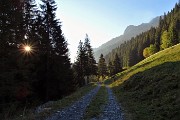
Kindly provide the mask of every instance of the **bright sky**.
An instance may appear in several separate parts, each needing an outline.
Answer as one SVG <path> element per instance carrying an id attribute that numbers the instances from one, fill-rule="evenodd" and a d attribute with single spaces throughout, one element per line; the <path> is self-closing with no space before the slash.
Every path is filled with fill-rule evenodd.
<path id="1" fill-rule="evenodd" d="M 56 0 L 58 8 L 57 11 L 57 18 L 59 18 L 62 23 L 62 30 L 69 44 L 68 48 L 70 49 L 70 54 L 71 60 L 73 63 L 77 52 L 77 48 L 80 40 L 84 41 L 85 36 L 86 32 L 89 35 L 92 47 L 94 48 L 99 46 L 115 37 L 122 35 L 125 29 L 129 25 L 137 25 L 148 22 L 154 17 L 162 15 L 166 12 L 170 11 L 178 0 Z"/>

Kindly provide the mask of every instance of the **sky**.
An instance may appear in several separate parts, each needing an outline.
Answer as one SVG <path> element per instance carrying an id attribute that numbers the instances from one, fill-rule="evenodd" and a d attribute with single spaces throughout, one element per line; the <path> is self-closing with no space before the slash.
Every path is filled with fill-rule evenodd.
<path id="1" fill-rule="evenodd" d="M 62 30 L 67 41 L 69 45 L 68 45 L 71 61 L 73 63 L 77 55 L 78 46 L 80 40 L 84 41 L 86 33 L 89 36 L 92 48 L 96 48 L 110 40 L 123 34 L 125 28 L 129 25 L 138 25 L 142 23 L 146 23 L 155 17 L 162 15 L 166 12 L 170 11 L 178 0 L 55 0 L 58 8 L 56 14 L 58 19 L 60 19 L 62 27 Z"/>

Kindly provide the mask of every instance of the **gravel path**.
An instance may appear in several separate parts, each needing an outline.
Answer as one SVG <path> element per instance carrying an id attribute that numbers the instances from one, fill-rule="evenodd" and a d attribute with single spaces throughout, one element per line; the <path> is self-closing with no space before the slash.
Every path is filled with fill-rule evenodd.
<path id="1" fill-rule="evenodd" d="M 76 102 L 71 106 L 64 109 L 60 111 L 58 111 L 51 116 L 46 119 L 47 120 L 79 120 L 83 118 L 83 115 L 85 111 L 87 106 L 88 106 L 92 99 L 96 94 L 98 91 L 100 87 L 100 85 L 98 86 L 92 90 L 87 94 L 80 99 L 80 100 Z"/>
<path id="2" fill-rule="evenodd" d="M 103 114 L 99 117 L 101 118 L 95 119 L 97 118 L 90 119 L 93 120 L 123 120 L 123 117 L 121 109 L 119 105 L 116 100 L 115 96 L 113 94 L 111 89 L 107 86 L 106 86 L 108 93 L 108 104 L 104 107 Z"/>

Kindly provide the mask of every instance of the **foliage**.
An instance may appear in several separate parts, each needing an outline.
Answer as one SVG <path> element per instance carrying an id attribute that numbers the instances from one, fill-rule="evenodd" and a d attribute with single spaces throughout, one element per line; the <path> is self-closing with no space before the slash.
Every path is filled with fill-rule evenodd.
<path id="1" fill-rule="evenodd" d="M 108 66 L 108 70 L 109 76 L 115 75 L 114 74 L 114 66 L 110 60 Z"/>
<path id="2" fill-rule="evenodd" d="M 150 56 L 149 54 L 149 50 L 148 47 L 144 49 L 143 52 L 143 56 L 146 58 Z"/>
<path id="3" fill-rule="evenodd" d="M 164 31 L 161 37 L 162 41 L 162 43 L 161 48 L 164 49 L 168 48 L 168 47 L 172 46 L 172 41 L 171 43 L 169 32 L 165 31 Z"/>
<path id="4" fill-rule="evenodd" d="M 115 58 L 113 62 L 114 68 L 114 74 L 115 74 L 119 73 L 122 69 L 120 61 L 120 59 L 116 53 Z"/>
<path id="5" fill-rule="evenodd" d="M 152 55 L 156 53 L 157 51 L 158 53 L 158 48 L 157 50 L 156 45 L 150 44 L 149 50 L 149 54 Z"/>
<path id="6" fill-rule="evenodd" d="M 156 45 L 150 44 L 150 47 L 145 48 L 143 51 L 143 56 L 146 58 L 156 53 L 157 51 L 158 53 L 158 48 L 157 50 Z"/>
<path id="7" fill-rule="evenodd" d="M 102 53 L 99 59 L 98 66 L 98 73 L 99 77 L 102 76 L 103 80 L 107 74 L 107 66 L 105 60 L 103 56 L 103 55 Z"/>
<path id="8" fill-rule="evenodd" d="M 90 44 L 90 40 L 87 34 L 86 35 L 86 36 L 84 44 L 80 41 L 79 43 L 76 62 L 73 64 L 74 74 L 75 78 L 77 82 L 80 87 L 83 86 L 88 83 L 90 82 L 89 77 L 92 75 L 97 75 L 97 68 L 95 59 L 93 54 L 93 50 Z M 87 83 L 85 81 L 85 75 L 87 78 Z"/>
<path id="9" fill-rule="evenodd" d="M 109 60 L 108 68 L 109 76 L 115 75 L 116 74 L 122 71 L 121 62 L 120 64 L 121 61 L 117 54 L 116 53 L 114 60 L 112 62 Z"/>
<path id="10" fill-rule="evenodd" d="M 0 64 L 0 110 L 2 114 L 6 109 L 12 109 L 8 107 L 9 104 L 13 104 L 17 102 L 19 106 L 26 106 L 27 103 L 30 104 L 34 101 L 38 101 L 37 103 L 53 100 L 59 99 L 71 93 L 75 88 L 72 73 L 68 50 L 66 41 L 61 30 L 61 26 L 60 21 L 56 19 L 56 15 L 55 12 L 57 8 L 54 0 L 42 0 L 40 8 L 37 8 L 35 0 L 13 0 L 15 1 L 7 0 L 1 0 L 0 3 Z M 26 45 L 30 45 L 32 49 L 30 52 L 25 52 L 24 47 Z M 9 117 L 14 114 L 10 113 L 5 116 L 1 116 L 1 118 Z"/>

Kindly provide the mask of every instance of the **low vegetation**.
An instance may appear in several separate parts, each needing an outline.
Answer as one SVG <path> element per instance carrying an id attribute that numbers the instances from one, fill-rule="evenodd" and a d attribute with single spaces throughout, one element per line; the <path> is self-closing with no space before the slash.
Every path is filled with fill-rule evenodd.
<path id="1" fill-rule="evenodd" d="M 17 117 L 11 119 L 18 120 L 27 120 L 42 119 L 46 118 L 46 117 L 51 115 L 51 114 L 60 110 L 66 107 L 71 105 L 73 103 L 78 100 L 83 96 L 89 92 L 91 90 L 97 86 L 97 84 L 93 83 L 92 83 L 87 86 L 85 86 L 81 88 L 74 93 L 60 100 L 56 101 L 52 101 L 50 104 L 46 105 L 45 106 L 42 111 L 38 114 L 32 114 L 35 112 L 31 110 L 27 110 L 26 114 L 24 115 L 19 114 Z"/>
<path id="2" fill-rule="evenodd" d="M 93 99 L 90 104 L 87 108 L 84 118 L 84 119 L 88 120 L 92 118 L 96 118 L 100 116 L 98 115 L 101 115 L 103 111 L 103 109 L 107 103 L 108 101 L 108 95 L 106 87 L 103 85 L 102 85 L 100 89 L 96 95 Z"/>
<path id="3" fill-rule="evenodd" d="M 171 119 L 172 120 L 178 120 L 179 117 L 180 107 L 178 95 L 180 90 L 179 88 L 180 72 L 180 44 L 175 46 L 167 49 L 151 56 L 132 67 L 125 71 L 121 73 L 119 73 L 117 81 L 113 82 L 113 80 L 108 80 L 108 82 L 112 88 L 118 100 L 126 110 L 126 117 L 136 120 L 151 119 L 156 119 L 161 120 L 159 119 L 167 120 Z"/>

